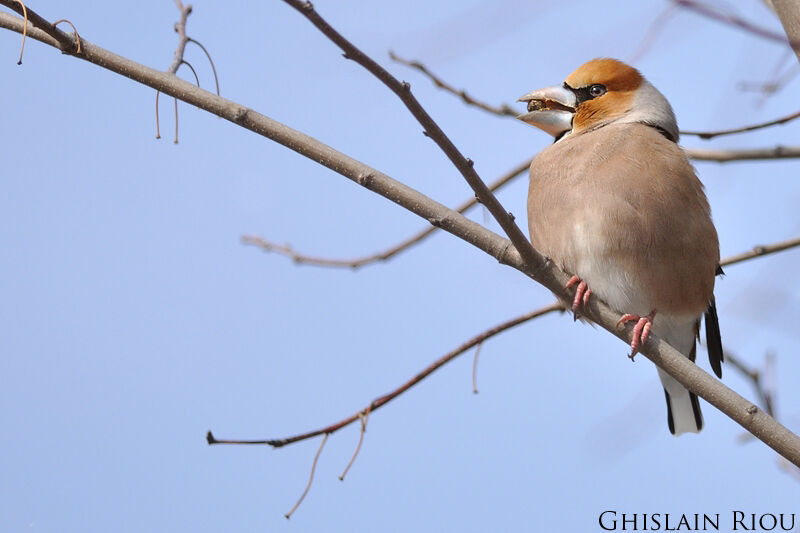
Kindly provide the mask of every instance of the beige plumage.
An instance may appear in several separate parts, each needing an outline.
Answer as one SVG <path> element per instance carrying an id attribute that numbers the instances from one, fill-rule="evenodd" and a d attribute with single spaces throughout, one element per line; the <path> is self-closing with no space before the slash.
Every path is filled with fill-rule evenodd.
<path id="1" fill-rule="evenodd" d="M 534 247 L 571 275 L 577 288 L 573 309 L 577 314 L 583 301 L 593 294 L 637 324 L 631 348 L 633 357 L 651 330 L 693 361 L 700 318 L 706 313 L 709 354 L 715 373 L 721 374 L 722 351 L 713 299 L 714 280 L 719 268 L 719 244 L 702 185 L 677 142 L 678 130 L 674 115 L 666 99 L 633 68 L 613 59 L 598 59 L 585 64 L 568 77 L 563 86 L 534 91 L 520 99 L 529 103 L 529 112 L 520 118 L 553 134 L 558 140 L 539 154 L 532 163 L 528 203 L 529 231 Z M 669 428 L 672 433 L 697 432 L 704 426 L 697 398 L 669 375 L 658 370 L 667 398 Z"/>

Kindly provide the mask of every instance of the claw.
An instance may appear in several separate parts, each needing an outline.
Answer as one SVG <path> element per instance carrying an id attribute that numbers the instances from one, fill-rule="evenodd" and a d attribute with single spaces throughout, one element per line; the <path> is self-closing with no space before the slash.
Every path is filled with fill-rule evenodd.
<path id="1" fill-rule="evenodd" d="M 577 320 L 580 316 L 578 310 L 581 305 L 586 306 L 592 293 L 585 281 L 581 280 L 578 276 L 573 275 L 564 287 L 568 289 L 577 283 L 576 291 L 571 308 L 574 314 L 574 320 Z"/>
<path id="2" fill-rule="evenodd" d="M 649 315 L 642 317 L 635 314 L 626 314 L 621 317 L 617 324 L 618 329 L 628 322 L 633 321 L 637 321 L 632 333 L 631 348 L 631 352 L 628 357 L 633 361 L 641 346 L 646 343 L 652 327 L 652 323 L 657 310 L 653 310 Z"/>

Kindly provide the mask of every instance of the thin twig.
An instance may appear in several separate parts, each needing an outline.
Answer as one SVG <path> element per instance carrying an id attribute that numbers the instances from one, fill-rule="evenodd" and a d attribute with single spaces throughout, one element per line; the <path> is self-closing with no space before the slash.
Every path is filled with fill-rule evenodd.
<path id="1" fill-rule="evenodd" d="M 800 117 L 800 111 L 799 111 L 778 119 L 777 119 L 753 125 L 730 129 L 707 132 L 693 131 L 681 131 L 681 135 L 691 135 L 700 137 L 702 139 L 710 139 L 714 137 L 752 131 L 786 123 L 791 121 Z"/>
<path id="2" fill-rule="evenodd" d="M 753 258 L 778 252 L 800 246 L 800 238 L 796 238 L 769 245 L 763 245 L 755 246 L 751 251 L 745 252 L 728 257 L 720 262 L 720 266 L 727 266 L 742 262 Z"/>
<path id="3" fill-rule="evenodd" d="M 477 381 L 477 373 L 478 361 L 480 353 L 483 344 L 482 342 L 477 345 L 475 351 L 473 360 L 472 373 L 472 388 L 474 394 L 478 394 Z"/>
<path id="4" fill-rule="evenodd" d="M 299 264 L 303 264 L 326 267 L 358 269 L 373 263 L 389 260 L 401 252 L 422 241 L 437 230 L 436 226 L 431 226 L 392 246 L 382 251 L 356 258 L 347 259 L 329 258 L 304 254 L 296 251 L 289 245 L 281 245 L 253 235 L 243 235 L 240 240 L 244 244 L 257 246 L 266 252 L 274 252 L 285 256 Z M 496 191 L 527 170 L 530 166 L 532 160 L 528 160 L 515 167 L 489 185 L 490 190 Z M 454 209 L 458 212 L 463 213 L 478 203 L 474 195 Z"/>
<path id="5" fill-rule="evenodd" d="M 207 434 L 207 444 L 228 444 L 269 445 L 276 448 L 324 434 L 332 434 L 359 419 L 359 414 L 366 411 L 373 412 L 385 405 L 418 383 L 443 366 L 471 348 L 498 334 L 530 320 L 557 311 L 565 309 L 561 303 L 557 302 L 530 312 L 502 323 L 475 336 L 464 343 L 454 350 L 442 356 L 396 389 L 374 400 L 364 409 L 338 422 L 317 430 L 285 438 L 262 440 L 241 440 L 219 439 L 215 438 L 210 430 Z"/>
<path id="6" fill-rule="evenodd" d="M 218 77 L 216 69 L 213 61 L 207 49 L 198 41 L 190 37 L 187 37 L 188 42 L 196 44 L 206 55 L 211 67 L 215 82 L 216 94 L 220 96 L 220 91 Z"/>
<path id="7" fill-rule="evenodd" d="M 317 463 L 320 455 L 329 435 L 325 434 L 315 455 L 313 460 L 309 477 L 306 487 L 297 501 L 291 509 L 284 515 L 286 519 L 290 519 L 291 515 L 295 512 L 306 496 L 312 484 Z"/>
<path id="8" fill-rule="evenodd" d="M 356 448 L 350 460 L 342 473 L 339 477 L 339 481 L 343 481 L 346 475 L 356 459 L 361 448 L 370 412 L 369 408 L 364 412 L 359 413 L 359 419 L 361 423 L 359 438 Z"/>
<path id="9" fill-rule="evenodd" d="M 179 140 L 178 131 L 179 127 L 178 112 L 178 99 L 173 97 L 174 103 L 174 118 L 175 118 L 174 122 L 175 126 L 174 133 L 174 144 L 178 144 Z"/>
<path id="10" fill-rule="evenodd" d="M 20 0 L 15 0 L 21 7 L 23 18 L 25 23 L 22 35 L 19 57 L 17 65 L 21 65 L 24 51 L 25 42 L 27 35 L 27 26 L 28 20 L 27 9 L 24 3 Z"/>
<path id="11" fill-rule="evenodd" d="M 393 51 L 389 51 L 389 57 L 399 63 L 418 70 L 428 77 L 436 86 L 462 99 L 466 104 L 475 106 L 483 110 L 496 115 L 515 117 L 521 113 L 504 103 L 499 106 L 493 106 L 472 97 L 463 89 L 457 89 L 440 78 L 430 71 L 425 65 L 418 61 L 407 60 L 396 55 Z"/>

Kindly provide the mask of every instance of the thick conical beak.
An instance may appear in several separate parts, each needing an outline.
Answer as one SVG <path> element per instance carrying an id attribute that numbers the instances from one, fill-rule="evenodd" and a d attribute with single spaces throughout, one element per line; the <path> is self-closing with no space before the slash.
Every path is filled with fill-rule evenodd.
<path id="1" fill-rule="evenodd" d="M 527 123 L 539 128 L 555 137 L 559 136 L 572 129 L 572 121 L 577 103 L 575 94 L 563 86 L 553 86 L 531 92 L 519 98 L 518 101 L 527 102 L 528 106 L 528 112 L 520 115 L 517 118 Z"/>

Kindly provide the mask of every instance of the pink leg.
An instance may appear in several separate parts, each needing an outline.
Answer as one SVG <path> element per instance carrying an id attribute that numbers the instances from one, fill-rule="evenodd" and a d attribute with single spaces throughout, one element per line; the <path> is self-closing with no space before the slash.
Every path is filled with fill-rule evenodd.
<path id="1" fill-rule="evenodd" d="M 656 314 L 656 310 L 653 310 L 650 314 L 644 317 L 634 314 L 624 314 L 617 324 L 618 329 L 629 321 L 636 321 L 632 334 L 630 359 L 633 360 L 639 349 L 646 342 L 652 327 L 652 322 Z"/>
<path id="2" fill-rule="evenodd" d="M 591 289 L 589 289 L 587 284 L 577 276 L 573 275 L 564 288 L 570 288 L 577 283 L 576 291 L 571 308 L 573 311 L 575 320 L 579 317 L 578 310 L 581 305 L 586 306 L 592 293 Z"/>

